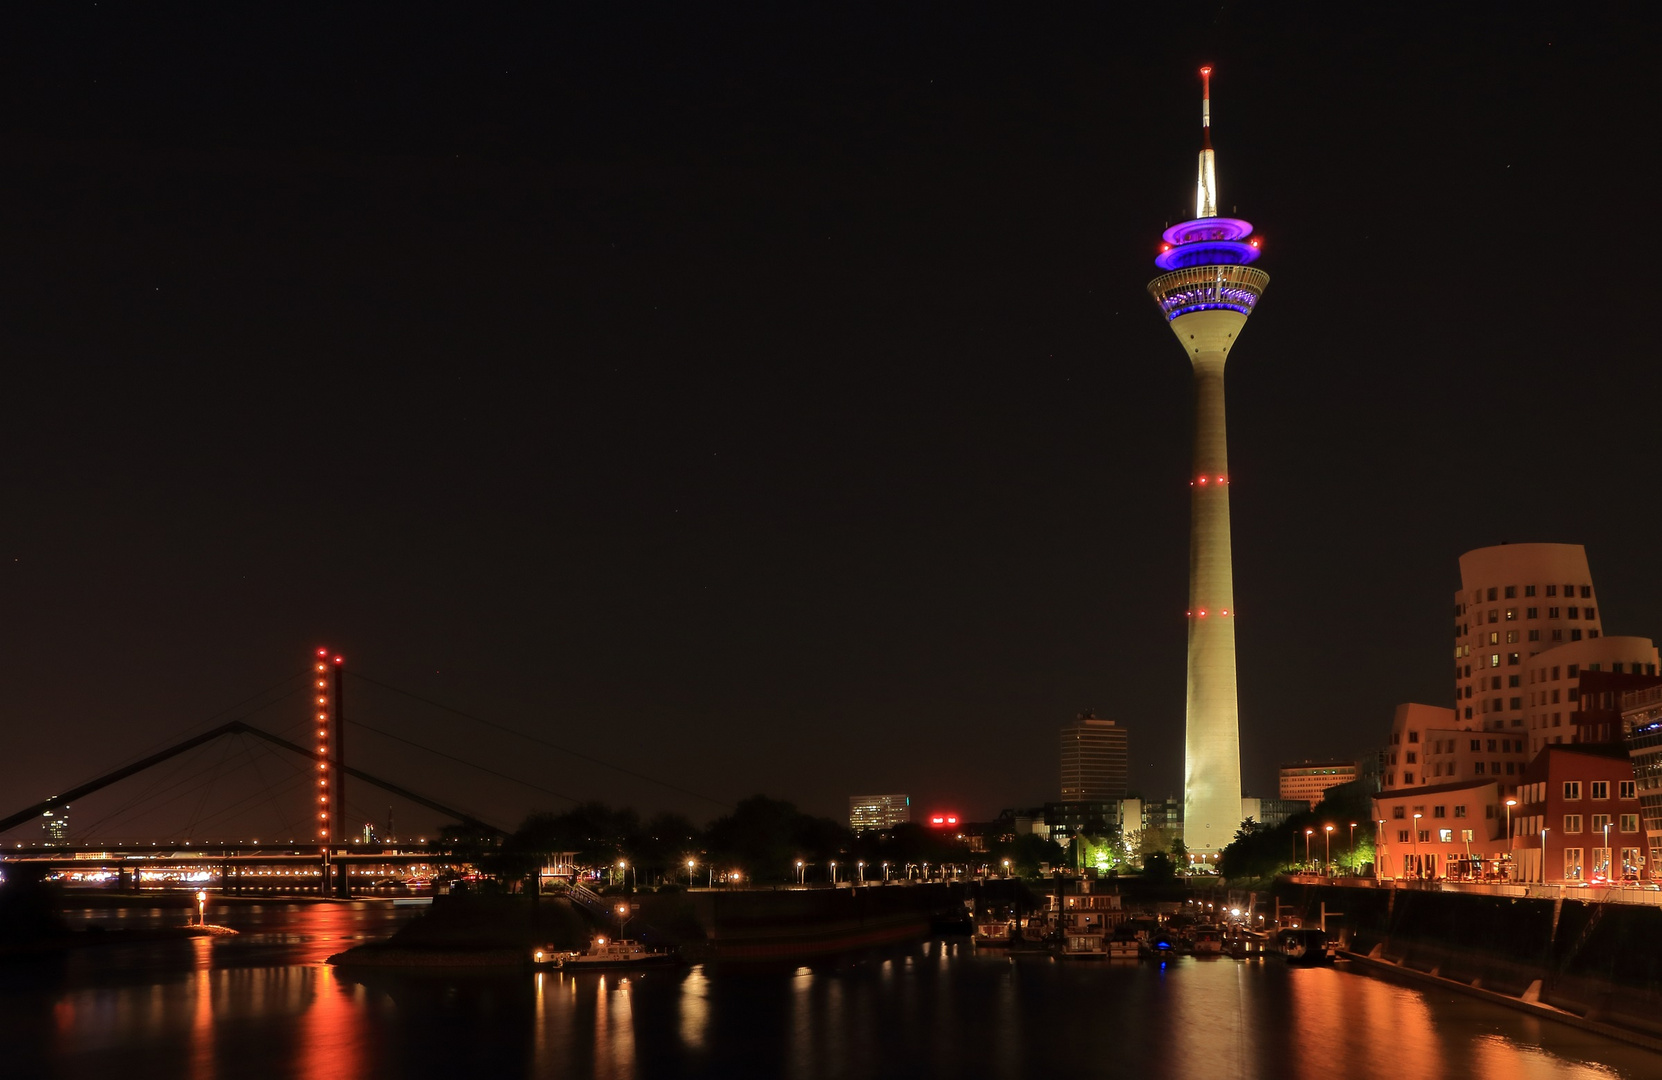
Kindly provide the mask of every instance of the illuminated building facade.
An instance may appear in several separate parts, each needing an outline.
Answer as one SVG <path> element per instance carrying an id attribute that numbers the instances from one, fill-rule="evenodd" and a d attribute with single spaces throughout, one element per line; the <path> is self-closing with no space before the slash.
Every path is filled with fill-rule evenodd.
<path id="1" fill-rule="evenodd" d="M 910 821 L 910 810 L 909 795 L 902 793 L 875 795 L 858 795 L 849 797 L 849 822 L 851 831 L 857 834 L 868 831 L 879 831 Z"/>
<path id="2" fill-rule="evenodd" d="M 1065 803 L 1123 799 L 1126 793 L 1128 760 L 1127 755 L 1127 731 L 1112 721 L 1098 718 L 1086 711 L 1060 730 L 1061 801 Z"/>
<path id="3" fill-rule="evenodd" d="M 1147 286 L 1194 369 L 1195 417 L 1192 477 L 1183 837 L 1192 858 L 1208 862 L 1234 838 L 1242 811 L 1231 545 L 1224 386 L 1224 364 L 1268 282 L 1268 275 L 1250 265 L 1260 256 L 1260 243 L 1247 220 L 1219 217 L 1214 155 L 1210 141 L 1209 68 L 1203 68 L 1203 147 L 1200 153 L 1195 218 L 1166 229 L 1156 265 L 1163 272 Z"/>
<path id="4" fill-rule="evenodd" d="M 1320 762 L 1307 761 L 1281 766 L 1279 772 L 1279 799 L 1305 802 L 1312 809 L 1319 804 L 1328 789 L 1358 779 L 1359 765 L 1354 761 L 1334 761 Z"/>
<path id="5" fill-rule="evenodd" d="M 41 822 L 46 844 L 54 846 L 62 846 L 68 842 L 68 830 L 69 826 L 68 813 L 70 807 L 66 804 L 61 809 L 41 811 Z"/>

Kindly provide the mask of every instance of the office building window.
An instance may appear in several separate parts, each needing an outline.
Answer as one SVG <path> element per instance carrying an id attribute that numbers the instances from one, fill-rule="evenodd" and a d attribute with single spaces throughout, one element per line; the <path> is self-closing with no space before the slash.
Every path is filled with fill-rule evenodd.
<path id="1" fill-rule="evenodd" d="M 1516 586 L 1506 586 L 1504 590 L 1504 597 L 1507 599 L 1511 599 L 1516 597 Z"/>
<path id="2" fill-rule="evenodd" d="M 1453 817 L 1458 818 L 1463 818 L 1467 816 L 1467 807 L 1464 805 L 1455 805 Z"/>
<path id="3" fill-rule="evenodd" d="M 1492 587 L 1487 590 L 1487 599 L 1494 602 L 1497 598 L 1497 588 Z"/>
<path id="4" fill-rule="evenodd" d="M 1528 640 L 1531 642 L 1538 642 L 1540 633 L 1538 629 L 1530 629 L 1528 632 Z"/>
<path id="5" fill-rule="evenodd" d="M 1547 585 L 1545 588 L 1545 596 L 1552 597 L 1557 595 L 1557 586 L 1553 585 Z"/>
<path id="6" fill-rule="evenodd" d="M 1469 742 L 1469 749 L 1475 752 L 1481 750 L 1481 740 L 1475 739 L 1471 739 Z"/>
<path id="7" fill-rule="evenodd" d="M 1474 762 L 1474 775 L 1484 775 L 1485 771 L 1485 763 L 1481 761 Z"/>
<path id="8" fill-rule="evenodd" d="M 1585 617 L 1587 620 L 1591 620 L 1595 619 L 1595 609 L 1589 606 L 1585 610 Z"/>
<path id="9" fill-rule="evenodd" d="M 1421 843 L 1430 843 L 1430 830 L 1418 830 L 1418 841 Z"/>
<path id="10" fill-rule="evenodd" d="M 1636 781 L 1628 780 L 1618 782 L 1619 787 L 1618 794 L 1620 799 L 1627 800 L 1636 798 Z"/>
<path id="11" fill-rule="evenodd" d="M 1611 824 L 1611 816 L 1608 814 L 1594 814 L 1590 816 L 1590 831 L 1597 833 L 1601 832 Z"/>
<path id="12" fill-rule="evenodd" d="M 1565 800 L 1575 801 L 1581 799 L 1581 786 L 1579 781 L 1567 781 L 1563 783 L 1563 796 Z"/>
<path id="13" fill-rule="evenodd" d="M 1499 643 L 1499 632 L 1491 632 L 1488 636 L 1488 644 L 1495 645 Z"/>
<path id="14" fill-rule="evenodd" d="M 1508 678 L 1508 688 L 1516 688 L 1520 686 L 1520 675 L 1510 675 Z"/>
<path id="15" fill-rule="evenodd" d="M 1578 848 L 1568 848 L 1564 848 L 1564 879 L 1569 880 L 1580 880 L 1582 876 L 1582 850 Z"/>
<path id="16" fill-rule="evenodd" d="M 1577 641 L 1582 640 L 1582 631 L 1579 629 L 1571 629 L 1569 641 Z"/>
<path id="17" fill-rule="evenodd" d="M 1453 840 L 1453 829 L 1438 829 L 1438 838 L 1441 843 L 1451 843 Z"/>
<path id="18" fill-rule="evenodd" d="M 1567 584 L 1563 586 L 1563 596 L 1566 598 L 1572 598 L 1575 594 L 1573 585 Z"/>
<path id="19" fill-rule="evenodd" d="M 1507 608 L 1505 611 L 1505 620 L 1509 622 L 1511 621 L 1515 621 L 1517 617 L 1517 610 L 1514 608 Z"/>
<path id="20" fill-rule="evenodd" d="M 1633 833 L 1639 830 L 1637 814 L 1622 814 L 1620 817 L 1620 831 L 1624 833 Z"/>
<path id="21" fill-rule="evenodd" d="M 1591 590 L 1590 586 L 1584 585 L 1580 587 L 1580 594 L 1583 599 L 1587 599 L 1591 597 Z"/>
<path id="22" fill-rule="evenodd" d="M 1469 844 L 1473 839 L 1473 835 L 1474 831 L 1470 829 L 1463 829 L 1461 832 L 1461 838 L 1463 842 Z"/>
<path id="23" fill-rule="evenodd" d="M 1536 595 L 1536 585 L 1526 585 L 1524 588 L 1524 593 L 1525 597 L 1532 597 Z"/>
<path id="24" fill-rule="evenodd" d="M 1575 620 L 1579 618 L 1579 607 L 1575 606 L 1571 606 L 1566 609 L 1567 618 L 1571 620 Z"/>
<path id="25" fill-rule="evenodd" d="M 1393 806 L 1392 817 L 1395 819 L 1404 819 L 1406 816 L 1406 807 L 1402 805 Z"/>
<path id="26" fill-rule="evenodd" d="M 1526 610 L 1526 619 L 1534 619 L 1538 618 L 1538 607 L 1528 607 Z"/>
<path id="27" fill-rule="evenodd" d="M 1397 838 L 1399 843 L 1404 844 L 1410 843 L 1410 834 L 1409 830 L 1403 829 L 1397 831 Z"/>
<path id="28" fill-rule="evenodd" d="M 1433 807 L 1433 818 L 1442 818 L 1446 817 L 1446 806 L 1442 805 L 1437 805 Z"/>
<path id="29" fill-rule="evenodd" d="M 1589 783 L 1589 798 L 1595 800 L 1604 800 L 1609 798 L 1609 785 L 1608 781 L 1593 781 Z"/>
<path id="30" fill-rule="evenodd" d="M 1578 814 L 1566 814 L 1563 818 L 1563 829 L 1566 834 L 1579 834 L 1582 830 L 1582 816 Z"/>

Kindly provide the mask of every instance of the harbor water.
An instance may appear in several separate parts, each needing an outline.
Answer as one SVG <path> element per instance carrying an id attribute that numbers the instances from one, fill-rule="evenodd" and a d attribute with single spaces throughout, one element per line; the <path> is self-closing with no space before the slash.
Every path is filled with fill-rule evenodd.
<path id="1" fill-rule="evenodd" d="M 1293 1080 L 1511 1077 L 1529 1080 L 1662 1077 L 1662 1055 L 1461 995 L 1333 968 L 1290 968 L 1279 960 L 1175 959 L 1165 964 L 1081 962 L 979 951 L 966 941 L 931 941 L 815 967 L 764 971 L 684 969 L 597 973 L 337 970 L 324 962 L 329 955 L 385 935 L 421 910 L 368 903 L 228 905 L 208 917 L 242 932 L 233 937 L 100 945 L 49 958 L 0 961 L 0 1072 L 2 1076 L 195 1080 L 262 1078 L 665 1077 L 1107 1077 Z M 140 927 L 180 923 L 181 910 L 118 909 L 69 913 L 75 922 Z"/>

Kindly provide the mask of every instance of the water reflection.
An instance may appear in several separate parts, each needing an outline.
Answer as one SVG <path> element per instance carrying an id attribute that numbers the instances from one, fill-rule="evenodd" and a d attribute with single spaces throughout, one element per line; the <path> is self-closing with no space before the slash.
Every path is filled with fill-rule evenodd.
<path id="1" fill-rule="evenodd" d="M 1277 961 L 1177 960 L 1167 965 L 1061 964 L 1043 957 L 988 955 L 959 944 L 931 943 L 851 963 L 765 972 L 691 970 L 608 973 L 341 972 L 321 962 L 355 938 L 384 932 L 385 908 L 269 905 L 265 911 L 242 910 L 243 936 L 89 950 L 44 962 L 0 964 L 0 1042 L 5 1075 L 213 1080 L 270 1077 L 633 1077 L 1032 1076 L 1109 1072 L 1160 1078 L 1398 1078 L 1555 1080 L 1662 1076 L 1662 1057 L 1480 1002 L 1329 969 L 1289 969 Z"/>

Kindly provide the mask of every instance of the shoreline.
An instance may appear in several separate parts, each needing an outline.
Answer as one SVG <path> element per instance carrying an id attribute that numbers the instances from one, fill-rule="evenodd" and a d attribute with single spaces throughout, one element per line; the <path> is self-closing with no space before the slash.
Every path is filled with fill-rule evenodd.
<path id="1" fill-rule="evenodd" d="M 1408 967 L 1392 961 L 1340 949 L 1339 956 L 1350 962 L 1357 971 L 1400 978 L 1404 981 L 1448 989 L 1542 1019 L 1547 1019 L 1566 1024 L 1594 1034 L 1620 1041 L 1656 1052 L 1662 1052 L 1662 1038 L 1641 1030 L 1592 1019 L 1548 1004 L 1490 990 L 1483 987 Z"/>

